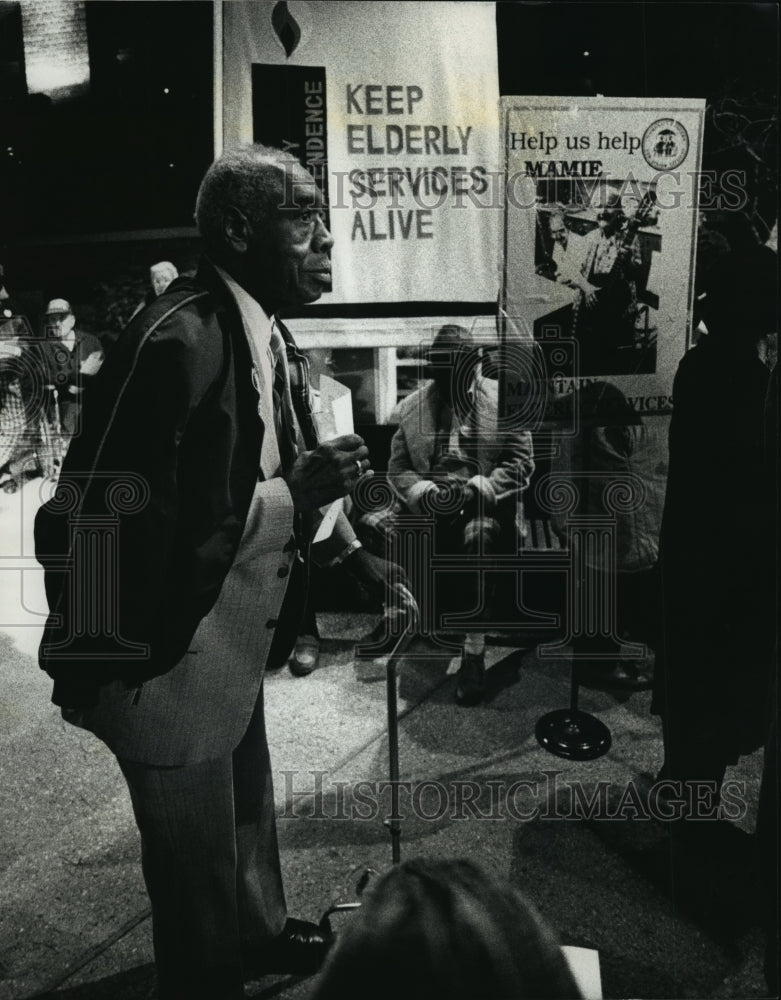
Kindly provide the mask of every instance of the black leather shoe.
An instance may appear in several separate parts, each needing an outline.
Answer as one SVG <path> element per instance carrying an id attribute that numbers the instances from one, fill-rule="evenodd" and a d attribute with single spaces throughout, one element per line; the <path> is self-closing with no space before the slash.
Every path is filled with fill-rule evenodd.
<path id="1" fill-rule="evenodd" d="M 248 974 L 253 977 L 271 974 L 311 975 L 318 971 L 322 965 L 332 940 L 325 935 L 316 924 L 288 917 L 284 929 L 280 934 L 264 943 L 262 947 L 248 964 Z"/>
<path id="2" fill-rule="evenodd" d="M 310 674 L 317 668 L 320 654 L 320 638 L 310 634 L 298 636 L 294 650 L 289 660 L 289 670 L 296 676 L 306 676 Z"/>
<path id="3" fill-rule="evenodd" d="M 457 674 L 457 683 L 455 697 L 457 704 L 464 706 L 472 706 L 478 704 L 483 698 L 485 694 L 485 675 L 484 654 L 475 654 L 463 653 L 461 660 L 461 664 Z"/>

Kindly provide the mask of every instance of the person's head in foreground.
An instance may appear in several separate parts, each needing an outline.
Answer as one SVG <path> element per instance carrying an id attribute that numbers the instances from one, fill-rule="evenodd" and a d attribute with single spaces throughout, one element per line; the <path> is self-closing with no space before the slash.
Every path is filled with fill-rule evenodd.
<path id="1" fill-rule="evenodd" d="M 315 986 L 312 1000 L 511 1000 L 560 1000 L 581 996 L 554 934 L 519 893 L 467 860 L 415 860 L 401 863 L 381 879 L 339 937 Z"/>
<path id="2" fill-rule="evenodd" d="M 168 261 L 161 261 L 151 266 L 150 271 L 150 284 L 154 292 L 155 297 L 161 295 L 176 277 L 178 277 L 178 271 L 174 264 Z"/>
<path id="3" fill-rule="evenodd" d="M 295 307 L 315 301 L 331 288 L 331 251 L 333 240 L 325 222 L 323 197 L 312 176 L 291 155 L 274 148 L 255 145 L 232 150 L 222 155 L 209 169 L 200 187 L 196 207 L 196 219 L 210 259 L 225 270 L 271 314 L 284 307 Z"/>

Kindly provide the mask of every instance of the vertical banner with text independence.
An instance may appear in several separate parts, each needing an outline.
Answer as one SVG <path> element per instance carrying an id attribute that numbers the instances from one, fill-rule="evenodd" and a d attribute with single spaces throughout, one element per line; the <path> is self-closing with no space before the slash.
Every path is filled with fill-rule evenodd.
<path id="1" fill-rule="evenodd" d="M 327 198 L 328 194 L 326 87 L 325 67 L 281 66 L 270 64 L 253 64 L 252 71 L 253 116 L 253 140 L 268 145 L 291 150 L 309 171 Z"/>

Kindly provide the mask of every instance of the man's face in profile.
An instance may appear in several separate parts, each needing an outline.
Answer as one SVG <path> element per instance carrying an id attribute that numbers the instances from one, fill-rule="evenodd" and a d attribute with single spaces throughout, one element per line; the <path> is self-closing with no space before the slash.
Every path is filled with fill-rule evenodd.
<path id="1" fill-rule="evenodd" d="M 255 257 L 255 263 L 260 270 L 259 279 L 273 294 L 279 305 L 296 306 L 314 302 L 331 289 L 332 279 L 330 255 L 334 240 L 325 224 L 322 195 L 310 174 L 302 166 L 292 164 L 284 178 L 284 190 L 280 190 L 280 203 L 266 232 L 260 233 L 250 246 L 250 251 Z"/>

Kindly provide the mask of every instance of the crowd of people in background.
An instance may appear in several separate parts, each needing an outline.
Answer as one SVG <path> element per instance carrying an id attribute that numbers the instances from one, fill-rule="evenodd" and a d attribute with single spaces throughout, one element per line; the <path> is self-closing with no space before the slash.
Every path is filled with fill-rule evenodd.
<path id="1" fill-rule="evenodd" d="M 81 329 L 70 301 L 62 297 L 52 298 L 46 306 L 42 319 L 37 323 L 23 302 L 16 299 L 6 287 L 4 269 L 0 264 L 0 487 L 12 493 L 29 479 L 39 476 L 55 480 L 70 440 L 78 433 L 82 394 L 99 371 L 116 338 L 109 333 L 101 337 Z M 131 319 L 165 290 L 179 274 L 172 262 L 162 261 L 150 267 L 148 292 L 131 315 Z"/>

